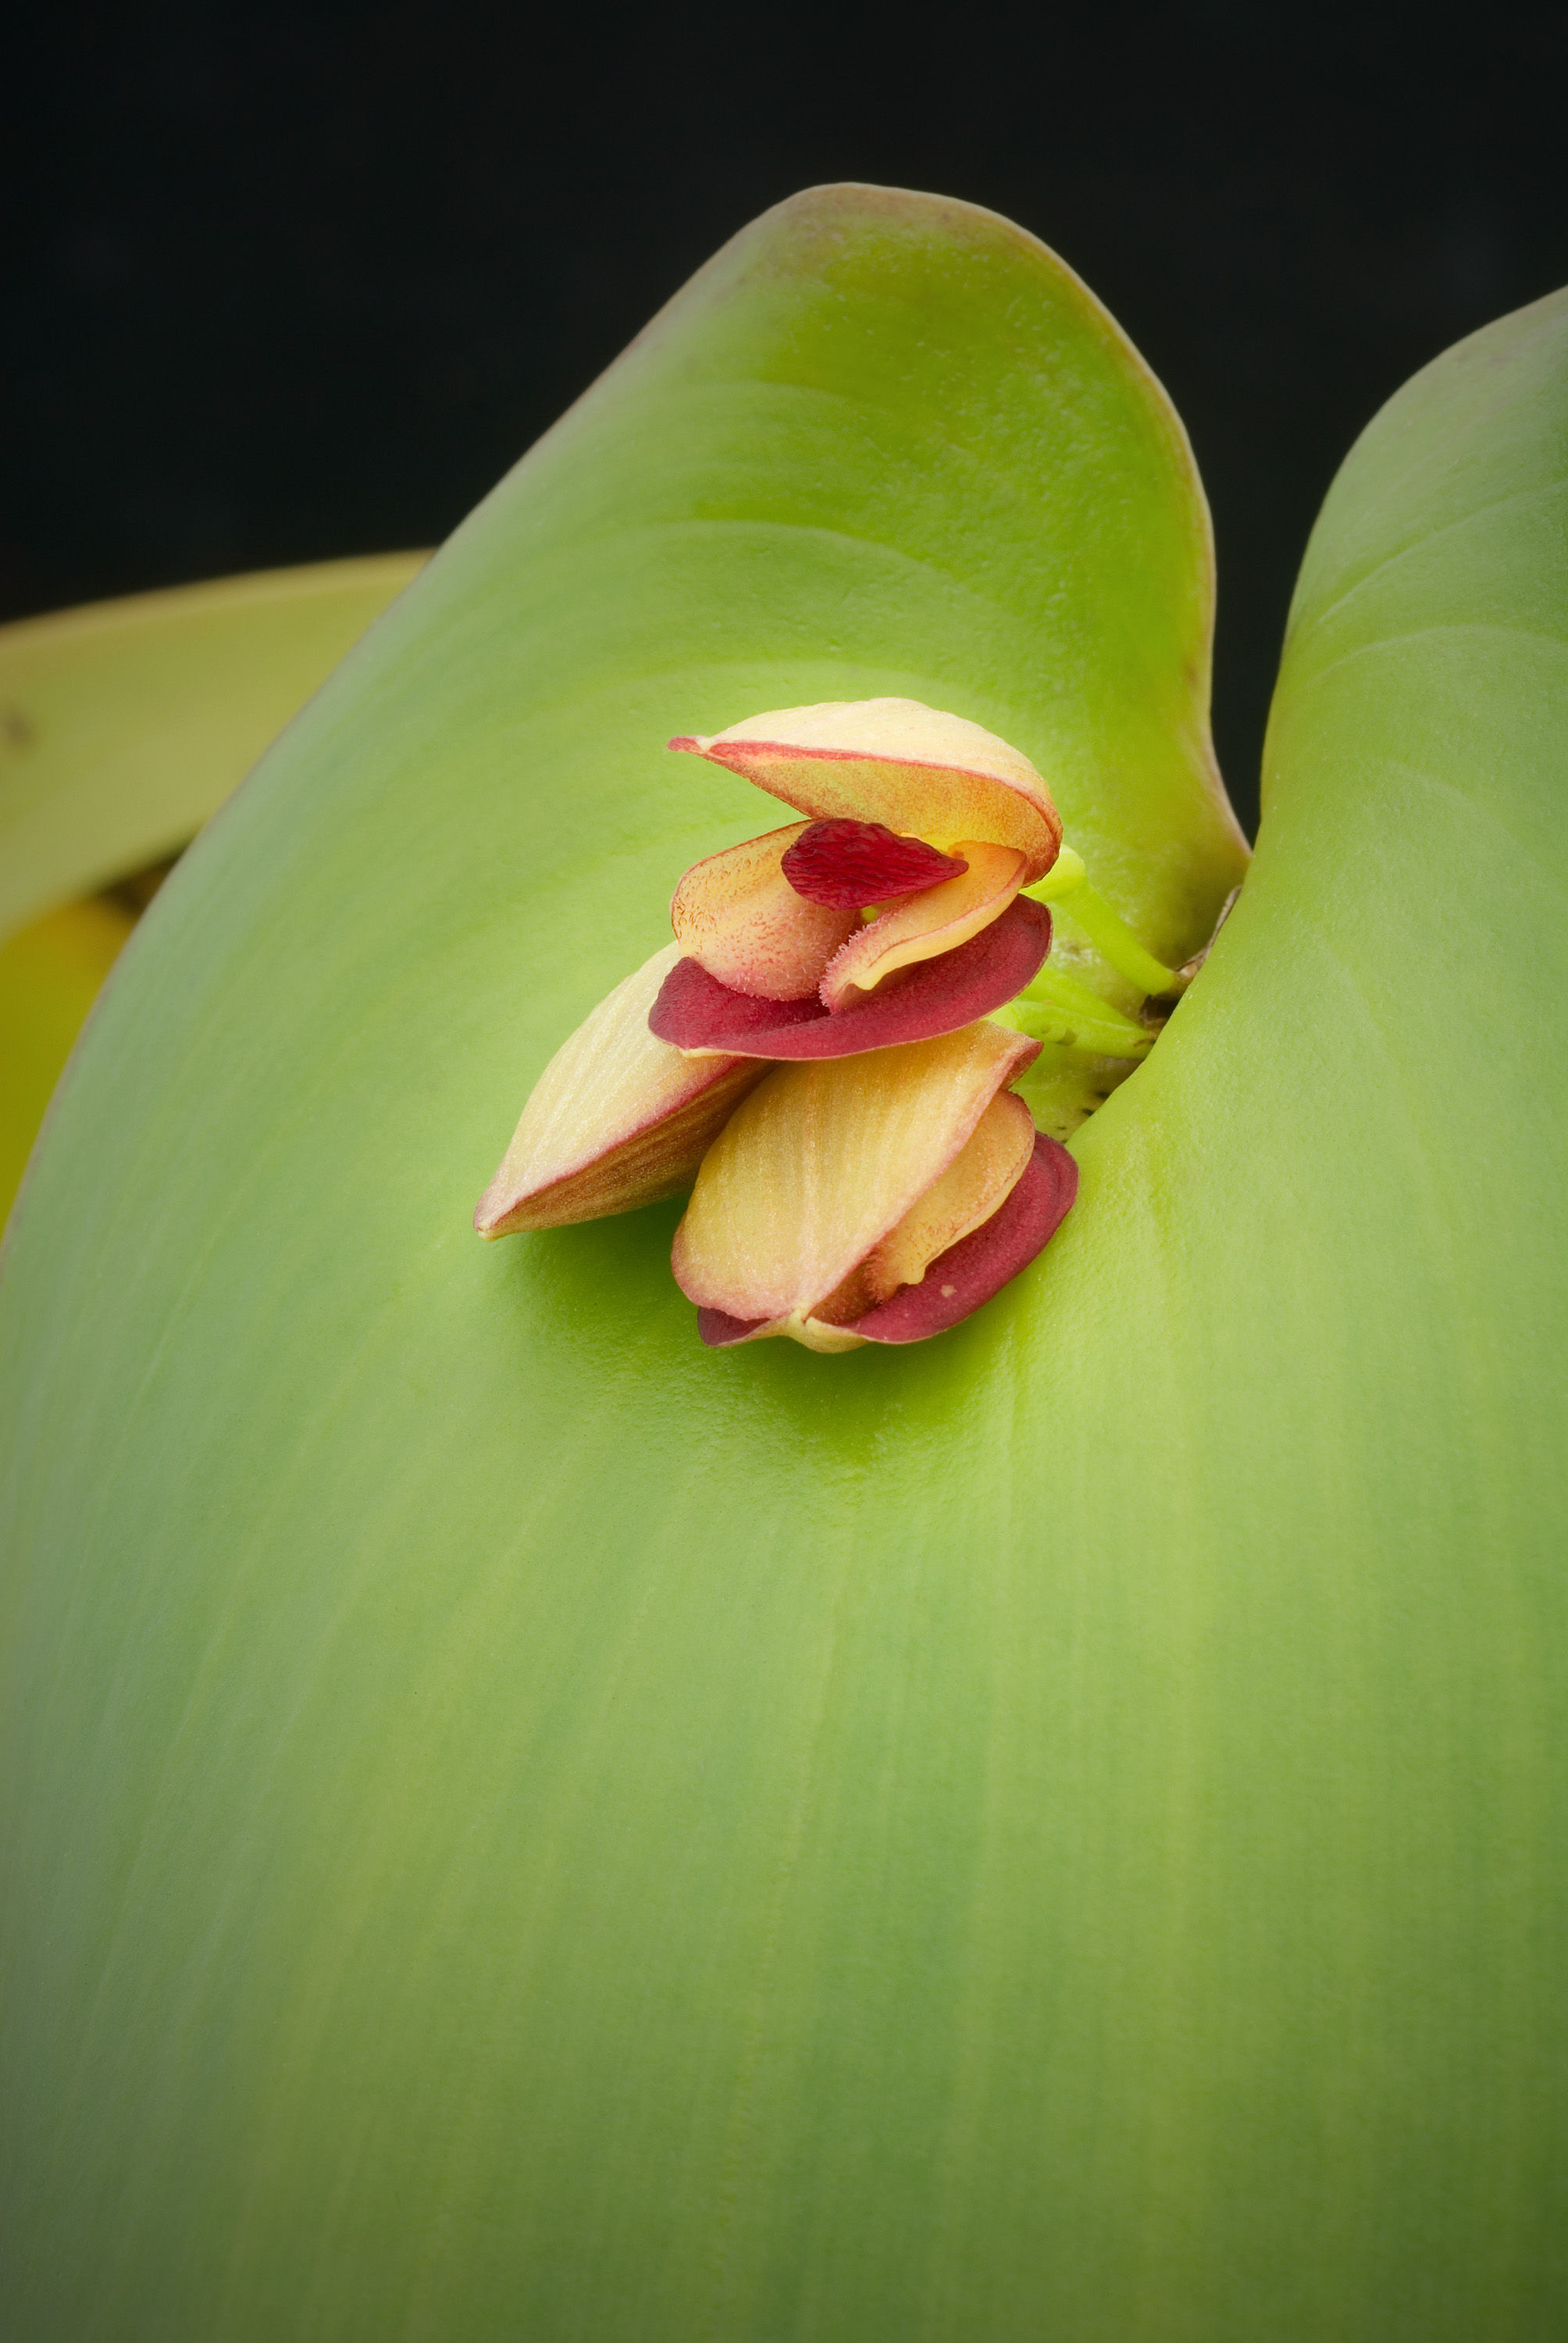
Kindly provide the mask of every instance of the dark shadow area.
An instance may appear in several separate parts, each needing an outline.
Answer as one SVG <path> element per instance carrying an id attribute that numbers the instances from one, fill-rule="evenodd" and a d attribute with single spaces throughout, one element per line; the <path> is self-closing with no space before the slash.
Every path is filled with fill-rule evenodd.
<path id="1" fill-rule="evenodd" d="M 1150 7 L 747 15 L 677 7 L 621 16 L 516 6 L 284 0 L 265 11 L 189 1 L 116 15 L 64 5 L 35 13 L 10 45 L 1 282 L 9 357 L 0 397 L 0 617 L 235 569 L 437 541 L 716 246 L 758 211 L 803 185 L 846 176 L 934 188 L 999 207 L 1053 244 L 1111 306 L 1168 384 L 1191 430 L 1215 511 L 1221 578 L 1215 730 L 1232 791 L 1251 818 L 1263 720 L 1295 568 L 1320 498 L 1356 431 L 1411 372 L 1466 331 L 1568 279 L 1568 14 L 1554 4 L 1455 17 L 1415 6 L 1271 11 L 1212 0 Z"/>

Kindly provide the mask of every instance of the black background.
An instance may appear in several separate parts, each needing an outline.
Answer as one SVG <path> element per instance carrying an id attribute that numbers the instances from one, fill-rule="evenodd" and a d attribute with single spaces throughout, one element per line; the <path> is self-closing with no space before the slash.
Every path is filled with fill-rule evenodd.
<path id="1" fill-rule="evenodd" d="M 1568 280 L 1568 2 L 1464 15 L 1425 8 L 1203 5 L 1135 7 L 606 11 L 283 0 L 265 11 L 186 5 L 112 13 L 43 7 L 9 36 L 1 146 L 6 226 L 0 275 L 6 358 L 0 407 L 0 618 L 228 570 L 436 541 L 709 253 L 753 214 L 801 186 L 846 176 L 941 190 L 1000 208 L 1053 244 L 1109 303 L 1170 387 L 1191 431 L 1214 508 L 1221 568 L 1215 732 L 1234 795 L 1250 810 L 1266 704 L 1295 567 L 1322 492 L 1356 431 L 1409 373 L 1467 330 Z"/>

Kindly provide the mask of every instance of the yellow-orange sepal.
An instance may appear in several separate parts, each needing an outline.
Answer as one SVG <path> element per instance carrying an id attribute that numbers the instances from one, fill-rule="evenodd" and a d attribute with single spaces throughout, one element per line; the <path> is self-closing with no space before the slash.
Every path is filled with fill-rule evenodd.
<path id="1" fill-rule="evenodd" d="M 486 1238 L 610 1216 L 685 1192 L 729 1112 L 765 1071 L 765 1061 L 729 1056 L 687 1057 L 649 1032 L 647 1017 L 664 980 L 680 956 L 678 945 L 660 950 L 606 998 L 559 1049 L 535 1085 L 505 1157 L 475 1212 L 475 1227 Z"/>
<path id="2" fill-rule="evenodd" d="M 971 720 L 905 699 L 885 698 L 768 711 L 710 736 L 681 736 L 670 747 L 694 751 L 727 767 L 812 818 L 879 821 L 947 850 L 973 839 L 1014 848 L 1026 857 L 1025 885 L 1048 872 L 1060 847 L 1061 825 L 1044 779 L 1022 753 Z"/>
<path id="3" fill-rule="evenodd" d="M 950 1034 L 859 1057 L 776 1067 L 737 1110 L 705 1160 L 671 1254 L 676 1281 L 700 1308 L 748 1324 L 751 1335 L 786 1333 L 815 1349 L 844 1349 L 859 1341 L 850 1322 L 900 1284 L 918 1282 L 928 1262 L 995 1212 L 1029 1161 L 1034 1137 L 1026 1109 L 997 1096 L 1036 1054 L 1037 1043 L 983 1021 Z M 1001 1111 L 980 1129 L 995 1101 Z"/>

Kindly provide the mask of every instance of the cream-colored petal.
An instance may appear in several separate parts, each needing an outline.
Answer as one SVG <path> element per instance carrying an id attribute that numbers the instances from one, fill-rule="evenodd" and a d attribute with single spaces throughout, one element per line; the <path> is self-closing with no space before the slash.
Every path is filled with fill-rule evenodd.
<path id="1" fill-rule="evenodd" d="M 647 1016 L 663 981 L 681 954 L 674 944 L 658 952 L 601 1002 L 549 1061 L 528 1100 L 510 1145 L 475 1215 L 475 1227 L 487 1238 L 608 1216 L 684 1192 L 733 1107 L 766 1071 L 766 1061 L 731 1057 L 687 1058 L 649 1033 Z"/>
<path id="2" fill-rule="evenodd" d="M 801 999 L 816 991 L 826 964 L 859 923 L 857 911 L 809 901 L 794 891 L 779 868 L 781 856 L 809 825 L 802 822 L 741 843 L 692 866 L 680 880 L 671 904 L 671 920 L 680 949 L 725 985 L 752 996 L 781 1000 Z"/>
<path id="3" fill-rule="evenodd" d="M 855 994 L 869 992 L 894 970 L 954 950 L 1000 916 L 1018 893 L 1028 865 L 1017 850 L 965 840 L 956 850 L 970 866 L 964 873 L 903 900 L 853 933 L 829 961 L 820 980 L 819 996 L 829 1011 L 840 1008 Z"/>
<path id="4" fill-rule="evenodd" d="M 883 821 L 900 833 L 914 834 L 948 851 L 960 840 L 979 839 L 1015 848 L 1026 856 L 1025 884 L 1040 878 L 1051 867 L 1060 845 L 1061 825 L 1046 784 L 1027 757 L 974 722 L 909 699 L 888 698 L 769 711 L 709 736 L 683 737 L 670 745 L 704 754 L 817 820 L 839 817 Z"/>
<path id="5" fill-rule="evenodd" d="M 1029 1108 L 1014 1092 L 1005 1091 L 991 1100 L 961 1151 L 861 1264 L 870 1306 L 890 1297 L 900 1286 L 920 1282 L 930 1263 L 994 1214 L 1021 1177 L 1034 1152 L 1035 1129 Z"/>
<path id="6" fill-rule="evenodd" d="M 952 1034 L 853 1057 L 776 1067 L 739 1108 L 704 1161 L 672 1251 L 673 1273 L 690 1299 L 743 1320 L 807 1317 L 902 1220 L 962 1149 L 992 1099 L 1037 1053 L 1037 1043 L 983 1021 Z"/>

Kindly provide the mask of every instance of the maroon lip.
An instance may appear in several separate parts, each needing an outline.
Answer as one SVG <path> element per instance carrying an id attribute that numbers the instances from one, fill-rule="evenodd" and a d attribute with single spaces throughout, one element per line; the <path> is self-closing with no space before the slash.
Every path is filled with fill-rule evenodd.
<path id="1" fill-rule="evenodd" d="M 1046 907 L 1020 896 L 974 938 L 947 952 L 896 971 L 855 1004 L 830 1013 L 815 996 L 784 1002 L 744 994 L 727 987 L 690 958 L 680 960 L 666 980 L 648 1016 L 655 1036 L 676 1047 L 790 1061 L 828 1059 L 938 1037 L 974 1021 L 1014 998 L 1038 971 L 1050 951 L 1052 925 Z"/>
<path id="2" fill-rule="evenodd" d="M 968 871 L 968 861 L 945 853 L 918 837 L 897 834 L 882 823 L 841 818 L 811 822 L 783 853 L 780 867 L 789 885 L 802 898 L 836 908 L 859 909 L 904 898 Z"/>
<path id="3" fill-rule="evenodd" d="M 1077 1163 L 1065 1148 L 1043 1134 L 1036 1134 L 1033 1153 L 1019 1181 L 990 1218 L 931 1262 L 921 1282 L 900 1287 L 891 1297 L 845 1329 L 875 1342 L 894 1345 L 912 1343 L 947 1331 L 980 1309 L 1036 1258 L 1058 1229 L 1076 1198 L 1079 1178 Z M 706 1306 L 699 1311 L 699 1332 L 705 1346 L 722 1347 L 742 1342 L 768 1321 L 743 1320 Z"/>

